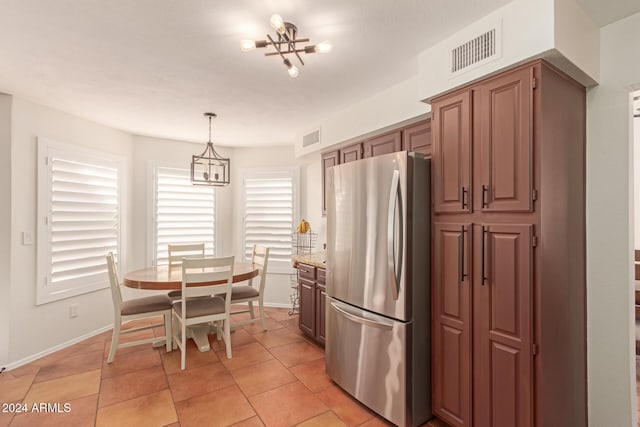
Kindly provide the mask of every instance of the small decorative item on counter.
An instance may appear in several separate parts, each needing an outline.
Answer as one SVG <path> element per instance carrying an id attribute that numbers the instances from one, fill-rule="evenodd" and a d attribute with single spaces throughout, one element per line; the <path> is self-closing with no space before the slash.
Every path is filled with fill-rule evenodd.
<path id="1" fill-rule="evenodd" d="M 298 225 L 296 231 L 296 232 L 300 234 L 304 234 L 310 231 L 310 224 L 304 219 L 302 219 Z"/>

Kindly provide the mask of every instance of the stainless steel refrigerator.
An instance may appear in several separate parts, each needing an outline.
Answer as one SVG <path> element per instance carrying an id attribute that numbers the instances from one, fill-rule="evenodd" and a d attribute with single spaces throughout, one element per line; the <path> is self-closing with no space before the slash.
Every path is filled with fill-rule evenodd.
<path id="1" fill-rule="evenodd" d="M 400 426 L 416 426 L 431 418 L 430 345 L 430 161 L 408 152 L 398 152 L 339 165 L 328 169 L 327 194 L 327 261 L 326 372 L 337 384 L 357 399 L 386 419 Z"/>

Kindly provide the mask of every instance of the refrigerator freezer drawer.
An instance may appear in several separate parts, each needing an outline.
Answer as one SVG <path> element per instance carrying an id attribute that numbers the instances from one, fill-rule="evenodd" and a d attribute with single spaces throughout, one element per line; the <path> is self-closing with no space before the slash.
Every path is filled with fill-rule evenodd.
<path id="1" fill-rule="evenodd" d="M 407 408 L 412 396 L 407 396 L 409 376 L 407 371 L 409 367 L 407 356 L 410 352 L 412 324 L 392 320 L 354 307 L 329 297 L 327 309 L 326 371 L 329 376 L 345 390 L 368 407 L 395 424 L 403 427 L 412 425 L 410 418 L 411 408 Z"/>

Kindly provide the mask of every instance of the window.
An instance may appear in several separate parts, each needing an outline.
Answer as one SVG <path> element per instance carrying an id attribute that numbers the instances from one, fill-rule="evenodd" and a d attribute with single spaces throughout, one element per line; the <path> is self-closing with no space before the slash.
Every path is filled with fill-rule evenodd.
<path id="1" fill-rule="evenodd" d="M 244 204 L 243 245 L 243 256 L 244 260 L 250 260 L 253 244 L 270 247 L 269 261 L 270 270 L 284 272 L 289 270 L 291 266 L 292 245 L 291 234 L 293 230 L 294 220 L 298 215 L 296 191 L 298 184 L 298 176 L 297 169 L 287 169 L 257 170 L 243 170 L 243 200 Z"/>
<path id="2" fill-rule="evenodd" d="M 38 143 L 38 213 L 37 304 L 50 302 L 108 287 L 108 280 L 105 256 L 110 251 L 116 256 L 120 253 L 121 219 L 121 175 L 123 160 L 110 155 L 39 138 Z"/>
<path id="3" fill-rule="evenodd" d="M 193 185 L 190 180 L 190 169 L 164 166 L 157 165 L 154 169 L 155 186 L 154 197 L 154 251 L 152 263 L 155 265 L 166 264 L 168 244 L 205 243 L 205 254 L 210 255 L 215 254 L 215 196 L 214 187 Z"/>

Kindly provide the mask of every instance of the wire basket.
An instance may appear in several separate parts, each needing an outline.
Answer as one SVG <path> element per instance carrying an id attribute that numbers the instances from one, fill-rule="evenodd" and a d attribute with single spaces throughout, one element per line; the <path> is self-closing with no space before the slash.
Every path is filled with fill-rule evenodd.
<path id="1" fill-rule="evenodd" d="M 292 253 L 298 255 L 305 254 L 310 255 L 316 245 L 318 234 L 309 230 L 307 233 L 299 233 L 295 232 L 291 234 L 292 244 Z M 299 311 L 298 277 L 298 271 L 296 268 L 295 272 L 290 275 L 290 280 L 291 294 L 290 292 L 291 309 L 288 314 L 292 315 Z"/>
<path id="2" fill-rule="evenodd" d="M 292 233 L 291 237 L 292 239 L 292 250 L 294 254 L 310 254 L 313 250 L 315 248 L 318 236 L 316 232 L 309 231 L 306 233 Z"/>

